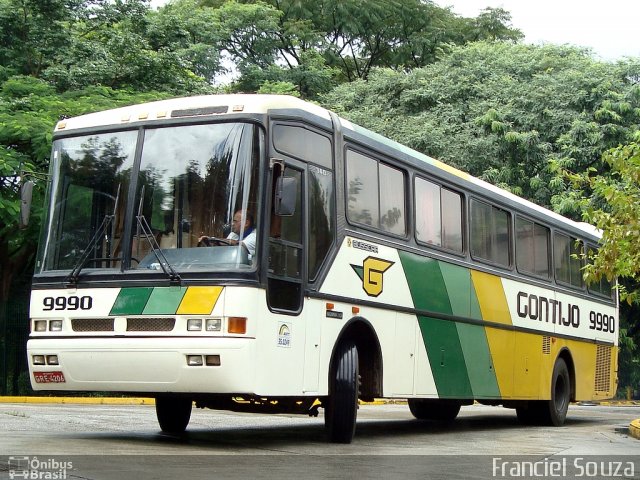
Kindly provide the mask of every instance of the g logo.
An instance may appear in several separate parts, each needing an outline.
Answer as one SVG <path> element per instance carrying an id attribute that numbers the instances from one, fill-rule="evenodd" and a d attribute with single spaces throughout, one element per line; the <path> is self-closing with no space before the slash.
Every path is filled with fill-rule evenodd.
<path id="1" fill-rule="evenodd" d="M 370 297 L 378 297 L 383 291 L 383 274 L 395 263 L 386 260 L 373 257 L 367 257 L 363 262 L 362 266 L 355 265 L 351 265 L 362 281 L 364 290 Z"/>

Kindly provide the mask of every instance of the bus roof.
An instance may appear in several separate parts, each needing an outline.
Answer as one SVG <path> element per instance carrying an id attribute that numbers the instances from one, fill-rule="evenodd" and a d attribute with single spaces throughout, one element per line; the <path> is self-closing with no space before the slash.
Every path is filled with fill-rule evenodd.
<path id="1" fill-rule="evenodd" d="M 265 114 L 275 110 L 298 110 L 331 122 L 331 117 L 328 110 L 315 104 L 288 95 L 234 94 L 224 95 L 208 95 L 176 98 L 128 106 L 84 115 L 63 120 L 56 125 L 55 132 L 60 133 L 78 129 L 112 126 L 124 126 L 141 122 L 160 120 L 239 113 Z M 458 183 L 476 191 L 483 191 L 488 196 L 501 198 L 505 203 L 518 205 L 541 216 L 546 217 L 569 229 L 591 237 L 596 240 L 601 237 L 601 232 L 591 225 L 583 222 L 576 222 L 444 163 L 342 118 L 339 119 L 343 127 L 360 136 L 373 141 L 389 149 L 400 152 L 410 159 L 417 165 L 422 162 L 437 170 L 444 172 L 458 179 Z"/>
<path id="2" fill-rule="evenodd" d="M 296 109 L 305 111 L 330 121 L 329 111 L 316 105 L 291 96 L 281 95 L 237 94 L 229 95 L 208 95 L 176 98 L 127 106 L 119 108 L 97 112 L 62 120 L 56 125 L 55 132 L 64 132 L 75 129 L 122 125 L 174 118 L 181 118 L 239 113 L 247 113 L 266 114 L 269 110 L 280 109 Z"/>

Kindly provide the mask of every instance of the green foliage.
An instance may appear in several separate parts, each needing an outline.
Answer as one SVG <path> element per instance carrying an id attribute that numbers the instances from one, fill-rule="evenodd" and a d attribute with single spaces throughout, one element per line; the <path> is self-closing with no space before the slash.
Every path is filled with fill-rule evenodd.
<path id="1" fill-rule="evenodd" d="M 59 94 L 45 81 L 26 76 L 13 76 L 0 84 L 0 303 L 7 298 L 13 276 L 19 274 L 32 267 L 41 215 L 40 207 L 45 185 L 45 175 L 47 171 L 54 125 L 61 118 L 129 104 L 166 98 L 169 94 L 155 92 L 143 93 L 121 90 L 117 91 L 107 87 L 91 87 L 81 90 Z M 19 230 L 18 224 L 20 200 L 19 193 L 21 182 L 26 177 L 35 180 L 34 204 L 30 227 L 26 230 Z"/>
<path id="2" fill-rule="evenodd" d="M 594 167 L 577 174 L 565 173 L 574 186 L 577 200 L 583 213 L 583 219 L 603 231 L 598 253 L 591 258 L 585 269 L 585 278 L 590 281 L 599 281 L 602 276 L 611 282 L 618 277 L 623 282 L 620 288 L 621 296 L 630 304 L 635 303 L 640 304 L 640 240 L 640 143 L 634 142 L 627 145 L 622 145 L 605 153 L 603 159 L 609 170 L 605 172 L 598 172 Z"/>
<path id="3" fill-rule="evenodd" d="M 597 61 L 586 51 L 569 47 L 546 46 L 542 47 L 502 43 L 479 42 L 465 47 L 456 47 L 434 64 L 406 73 L 384 70 L 373 71 L 368 81 L 342 85 L 323 97 L 322 102 L 351 120 L 525 197 L 537 203 L 579 217 L 574 200 L 568 201 L 570 188 L 561 175 L 549 167 L 552 160 L 578 170 L 591 166 L 606 170 L 600 159 L 603 152 L 628 139 L 640 122 L 640 104 L 634 79 L 640 74 L 640 63 L 631 60 L 614 64 Z"/>

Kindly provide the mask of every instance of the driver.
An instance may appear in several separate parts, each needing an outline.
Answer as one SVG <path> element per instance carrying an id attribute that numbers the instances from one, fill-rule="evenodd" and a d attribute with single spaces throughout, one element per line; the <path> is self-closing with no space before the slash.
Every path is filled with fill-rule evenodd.
<path id="1" fill-rule="evenodd" d="M 249 211 L 237 210 L 234 215 L 232 222 L 231 231 L 227 237 L 225 243 L 232 245 L 237 245 L 241 242 L 247 249 L 251 259 L 255 254 L 256 244 L 256 233 L 253 216 Z M 211 237 L 203 236 L 198 240 L 201 242 L 205 242 L 209 241 Z M 245 220 L 243 228 L 242 220 L 243 216 Z"/>

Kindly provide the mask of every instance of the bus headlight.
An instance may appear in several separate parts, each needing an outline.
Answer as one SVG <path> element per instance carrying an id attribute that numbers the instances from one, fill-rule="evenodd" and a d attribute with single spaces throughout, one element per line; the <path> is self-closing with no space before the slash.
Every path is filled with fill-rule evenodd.
<path id="1" fill-rule="evenodd" d="M 217 332 L 221 330 L 221 319 L 217 318 L 208 318 L 210 319 L 206 319 L 206 327 L 205 327 L 207 332 Z"/>
<path id="2" fill-rule="evenodd" d="M 187 355 L 187 362 L 188 366 L 202 366 L 203 364 L 203 359 L 202 355 Z"/>
<path id="3" fill-rule="evenodd" d="M 202 319 L 188 319 L 187 322 L 187 330 L 190 331 L 201 331 L 202 329 Z"/>
<path id="4" fill-rule="evenodd" d="M 49 330 L 52 331 L 62 331 L 62 327 L 63 323 L 62 320 L 51 320 L 49 323 Z"/>
<path id="5" fill-rule="evenodd" d="M 46 327 L 47 323 L 46 320 L 37 320 L 35 321 L 34 322 L 34 331 L 37 332 L 42 332 L 46 331 Z"/>

